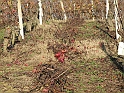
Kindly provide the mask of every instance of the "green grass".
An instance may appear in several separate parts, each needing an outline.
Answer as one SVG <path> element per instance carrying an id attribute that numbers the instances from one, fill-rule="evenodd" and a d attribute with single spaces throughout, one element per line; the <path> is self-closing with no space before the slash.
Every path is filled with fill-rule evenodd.
<path id="1" fill-rule="evenodd" d="M 96 27 L 96 22 L 95 21 L 93 22 L 86 22 L 81 28 L 81 30 L 85 30 L 90 31 L 92 30 L 95 25 Z"/>
<path id="2" fill-rule="evenodd" d="M 104 26 L 100 23 L 96 21 L 91 21 L 93 22 L 87 22 L 82 25 L 84 26 L 79 27 L 80 33 L 77 33 L 79 34 L 75 37 L 79 38 L 88 39 L 86 38 L 90 39 L 95 38 L 104 39 L 108 42 L 110 41 L 110 36 L 109 35 L 104 33 L 104 32 L 97 28 L 98 27 L 104 30 L 105 30 L 107 29 L 103 28 Z M 94 36 L 95 36 L 96 37 L 94 37 Z"/>
<path id="3" fill-rule="evenodd" d="M 101 85 L 97 85 L 104 82 L 105 81 L 104 78 L 99 77 L 98 75 L 99 71 L 96 70 L 99 66 L 97 62 L 92 60 L 81 60 L 83 61 L 76 62 L 72 62 L 72 64 L 76 66 L 77 70 L 74 74 L 74 77 L 78 79 L 77 80 L 76 84 L 73 85 L 76 87 L 77 87 L 76 92 L 77 93 L 83 93 L 87 91 L 89 91 L 89 87 L 87 87 L 87 84 L 92 87 L 92 91 L 95 91 L 91 93 L 106 93 L 104 89 Z M 93 84 L 97 84 L 96 86 L 92 86 L 90 85 L 95 85 Z M 87 76 L 87 81 L 85 81 L 85 80 Z"/>
<path id="4" fill-rule="evenodd" d="M 97 87 L 95 88 L 99 90 L 100 91 L 96 93 L 106 93 L 102 86 L 98 85 L 99 86 L 95 86 Z"/>
<path id="5" fill-rule="evenodd" d="M 1 29 L 0 32 L 0 43 L 3 41 L 4 37 L 4 35 L 5 29 Z"/>
<path id="6" fill-rule="evenodd" d="M 47 20 L 45 23 L 49 25 L 50 23 L 51 22 Z"/>
<path id="7" fill-rule="evenodd" d="M 67 90 L 66 93 L 73 93 L 73 91 L 69 90 Z"/>
<path id="8" fill-rule="evenodd" d="M 90 81 L 94 83 L 95 82 L 103 82 L 104 80 L 103 79 L 96 76 L 92 75 Z"/>
<path id="9" fill-rule="evenodd" d="M 4 39 L 4 35 L 5 29 L 0 29 L 0 53 L 2 50 L 1 44 L 2 44 Z"/>
<path id="10" fill-rule="evenodd" d="M 41 40 L 45 39 L 44 38 L 43 36 L 36 36 L 36 39 Z"/>
<path id="11" fill-rule="evenodd" d="M 78 34 L 77 37 L 85 38 L 89 38 L 93 36 L 95 31 L 97 31 L 93 28 L 98 24 L 96 24 L 95 20 L 94 22 L 87 22 L 82 25 L 84 26 L 79 27 L 79 28 L 81 32 L 81 33 Z M 86 34 L 83 34 L 84 33 Z"/>

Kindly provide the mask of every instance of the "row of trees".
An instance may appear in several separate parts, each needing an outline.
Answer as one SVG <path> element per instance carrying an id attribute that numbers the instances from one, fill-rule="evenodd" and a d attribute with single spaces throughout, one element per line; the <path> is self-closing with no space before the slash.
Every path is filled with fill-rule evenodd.
<path id="1" fill-rule="evenodd" d="M 41 8 L 42 6 L 44 17 L 43 15 L 43 20 L 45 21 L 51 19 L 70 19 L 76 17 L 78 17 L 86 19 L 105 19 L 106 17 L 106 1 L 108 1 L 108 0 L 104 1 L 106 0 L 21 0 L 21 5 L 23 17 L 23 21 L 27 21 L 26 20 L 31 18 L 32 16 L 32 14 L 38 16 L 39 6 L 39 1 L 41 4 Z M 1 4 L 0 9 L 1 13 L 1 19 L 3 19 L 4 20 L 0 20 L 1 22 L 2 23 L 6 24 L 10 24 L 10 22 L 14 23 L 14 21 L 17 21 L 18 23 L 17 0 L 1 0 Z M 109 0 L 109 7 L 110 5 L 109 12 L 111 16 L 114 15 L 114 0 Z M 120 13 L 122 14 L 124 13 L 124 9 L 123 7 L 124 1 L 122 0 L 118 0 L 118 5 Z"/>
<path id="2" fill-rule="evenodd" d="M 85 19 L 86 20 L 92 19 L 93 20 L 100 19 L 102 20 L 107 19 L 108 26 L 110 30 L 113 30 L 114 26 L 113 25 L 112 19 L 115 19 L 117 20 L 113 23 L 116 23 L 116 27 L 117 29 L 117 23 L 123 23 L 122 18 L 123 20 L 124 6 L 123 8 L 124 1 L 122 0 L 80 0 L 20 0 L 1 0 L 0 5 L 1 5 L 0 8 L 0 24 L 4 24 L 6 26 L 6 30 L 5 37 L 10 38 L 10 36 L 12 40 L 3 40 L 7 42 L 11 41 L 11 44 L 14 45 L 16 35 L 17 37 L 21 36 L 23 40 L 24 38 L 24 31 L 30 31 L 35 28 L 36 28 L 37 25 L 42 25 L 42 21 L 44 22 L 50 20 L 50 19 L 55 20 L 64 20 L 66 21 L 72 19 L 76 17 Z M 5 43 L 4 46 L 5 46 L 4 51 L 8 47 L 8 43 Z M 118 30 L 116 29 L 116 33 L 118 35 L 119 35 L 117 32 Z M 120 21 L 116 19 L 120 19 L 121 19 Z M 114 16 L 115 14 L 116 16 L 116 17 Z M 116 11 L 117 9 L 117 13 Z M 17 29 L 18 27 L 19 29 Z M 13 31 L 13 35 L 12 33 Z M 18 35 L 17 33 L 18 31 Z M 9 36 L 8 34 L 9 32 Z M 11 30 L 8 30 L 9 29 Z M 20 30 L 20 33 L 19 31 Z M 122 34 L 122 31 L 121 32 Z"/>
<path id="3" fill-rule="evenodd" d="M 106 10 L 105 8 L 106 4 L 105 0 L 25 0 L 21 0 L 21 5 L 22 9 L 23 19 L 32 17 L 32 13 L 35 12 L 37 12 L 36 15 L 38 15 L 38 9 L 39 7 L 38 2 L 41 1 L 42 6 L 43 10 L 44 18 L 43 18 L 45 21 L 51 19 L 64 19 L 66 13 L 67 19 L 75 18 L 73 17 L 78 17 L 86 19 L 91 19 L 94 15 L 95 19 L 104 19 L 105 17 Z M 2 12 L 1 13 L 1 18 L 5 20 L 2 20 L 0 21 L 5 23 L 3 24 L 11 24 L 8 22 L 18 21 L 17 10 L 17 0 L 1 0 L 1 4 L 0 8 Z M 111 7 L 111 4 L 110 5 Z"/>

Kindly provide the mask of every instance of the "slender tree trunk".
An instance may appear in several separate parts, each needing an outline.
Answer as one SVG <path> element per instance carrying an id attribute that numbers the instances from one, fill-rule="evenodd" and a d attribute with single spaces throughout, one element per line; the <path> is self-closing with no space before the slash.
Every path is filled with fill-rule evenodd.
<path id="1" fill-rule="evenodd" d="M 114 31 L 115 29 L 114 25 L 112 21 L 113 17 L 112 19 L 112 15 L 110 11 L 109 13 L 109 0 L 106 0 L 106 13 L 105 17 L 107 26 L 109 30 L 110 31 Z"/>
<path id="2" fill-rule="evenodd" d="M 74 4 L 74 17 L 76 14 L 76 8 L 75 7 L 76 3 L 74 2 L 73 6 Z"/>
<path id="3" fill-rule="evenodd" d="M 106 0 L 106 20 L 108 18 L 108 14 L 109 8 L 109 0 Z"/>
<path id="4" fill-rule="evenodd" d="M 50 15 L 52 18 L 52 20 L 54 20 L 53 9 L 53 0 L 50 0 Z"/>
<path id="5" fill-rule="evenodd" d="M 80 20 L 82 17 L 82 0 L 80 0 L 80 7 L 79 11 L 80 15 L 79 13 L 80 16 Z"/>
<path id="6" fill-rule="evenodd" d="M 21 1 L 20 0 L 16 0 L 18 1 L 17 7 L 18 5 L 18 10 L 19 22 L 20 32 L 20 36 L 21 34 L 22 39 L 24 39 L 24 34 L 23 27 L 22 14 L 21 5 Z"/>
<path id="7" fill-rule="evenodd" d="M 118 18 L 119 20 L 118 16 L 117 5 L 117 0 L 114 0 L 115 10 L 115 21 L 116 33 L 116 38 L 118 41 L 119 37 L 121 37 L 118 33 L 119 27 Z"/>
<path id="8" fill-rule="evenodd" d="M 120 31 L 121 34 L 122 33 L 121 35 L 123 35 L 124 32 L 121 32 L 121 30 L 122 31 L 120 27 L 121 25 L 119 21 L 118 10 L 118 1 L 116 0 L 114 0 L 115 12 L 115 20 L 116 34 L 116 38 L 119 44 L 118 49 L 118 55 L 124 55 L 124 41 L 123 43 L 122 38 L 119 33 L 117 32 Z"/>
<path id="9" fill-rule="evenodd" d="M 92 18 L 94 22 L 94 4 L 93 0 L 91 0 L 92 8 Z"/>
<path id="10" fill-rule="evenodd" d="M 102 15 L 101 19 L 104 20 L 104 13 L 103 8 L 101 11 Z"/>
<path id="11" fill-rule="evenodd" d="M 38 0 L 39 4 L 38 2 L 39 6 L 39 17 L 40 25 L 42 25 L 42 22 L 43 12 L 41 0 Z"/>
<path id="12" fill-rule="evenodd" d="M 64 5 L 62 0 L 60 0 L 61 7 L 64 14 L 64 20 L 67 21 L 67 17 L 65 12 Z"/>

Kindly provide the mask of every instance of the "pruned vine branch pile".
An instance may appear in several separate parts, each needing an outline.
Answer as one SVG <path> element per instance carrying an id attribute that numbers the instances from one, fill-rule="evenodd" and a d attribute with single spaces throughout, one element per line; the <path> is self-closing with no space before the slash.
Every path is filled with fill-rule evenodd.
<path id="1" fill-rule="evenodd" d="M 62 93 L 68 90 L 69 91 L 74 91 L 74 88 L 73 88 L 69 78 L 68 79 L 68 74 L 72 72 L 72 68 L 70 67 L 68 68 L 63 65 L 63 67 L 60 63 L 60 65 L 56 64 L 40 64 L 42 65 L 38 65 L 36 68 L 35 70 L 34 68 L 34 77 L 36 81 L 35 80 L 35 85 L 37 85 L 34 90 L 33 88 L 30 92 L 37 90 L 47 93 Z"/>

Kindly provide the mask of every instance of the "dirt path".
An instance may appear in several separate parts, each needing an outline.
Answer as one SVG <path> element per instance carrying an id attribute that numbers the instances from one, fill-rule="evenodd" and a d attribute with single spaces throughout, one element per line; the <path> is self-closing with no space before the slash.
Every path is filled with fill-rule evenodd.
<path id="1" fill-rule="evenodd" d="M 65 69 L 67 69 L 69 65 L 70 67 L 74 67 L 71 73 L 67 75 L 67 77 L 70 81 L 71 85 L 70 88 L 65 88 L 67 89 L 62 92 L 67 93 L 122 93 L 124 92 L 124 88 L 123 73 L 119 71 L 117 67 L 113 64 L 113 60 L 111 58 L 108 54 L 114 54 L 116 51 L 116 47 L 113 41 L 110 45 L 111 49 L 108 48 L 108 41 L 105 40 L 109 38 L 105 35 L 102 36 L 100 35 L 104 33 L 94 28 L 97 24 L 93 22 L 89 23 L 81 23 L 84 25 L 79 25 L 71 26 L 71 22 L 69 27 L 65 23 L 61 22 L 50 22 L 40 27 L 41 28 L 35 31 L 29 32 L 31 33 L 26 33 L 25 40 L 21 42 L 16 44 L 14 48 L 12 50 L 11 49 L 9 54 L 5 55 L 6 54 L 1 54 L 0 61 L 0 76 L 1 74 L 0 83 L 0 93 L 30 93 L 29 91 L 35 87 L 38 86 L 34 82 L 34 75 L 33 77 L 37 65 L 50 64 L 57 64 L 59 68 L 58 69 L 63 67 L 64 65 Z M 57 61 L 59 60 L 55 58 L 55 54 L 62 50 L 66 50 L 66 53 L 62 54 L 65 56 L 64 61 L 63 63 Z M 31 92 L 34 93 L 41 93 L 42 89 L 41 89 Z M 53 93 L 62 93 L 61 91 L 57 92 L 57 88 Z M 114 50 L 110 52 L 109 50 Z M 62 43 L 65 42 L 64 44 Z M 48 92 L 43 92 L 46 93 Z"/>

